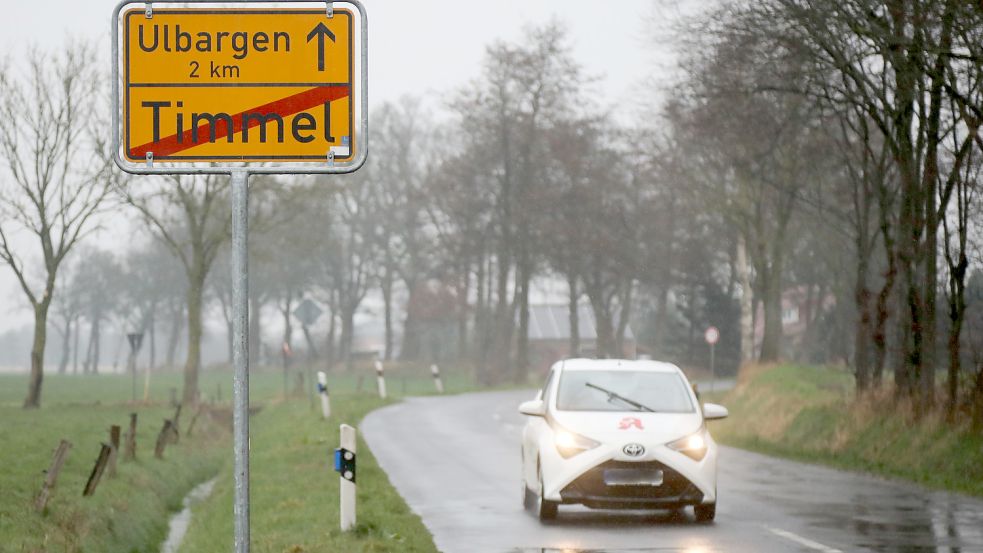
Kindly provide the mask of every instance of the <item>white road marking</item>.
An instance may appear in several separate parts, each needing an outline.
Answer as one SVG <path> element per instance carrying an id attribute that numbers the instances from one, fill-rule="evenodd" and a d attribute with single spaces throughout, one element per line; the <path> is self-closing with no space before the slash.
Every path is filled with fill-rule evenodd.
<path id="1" fill-rule="evenodd" d="M 842 551 L 798 535 L 791 532 L 766 526 L 764 528 L 776 535 L 797 543 L 811 549 L 825 553 L 843 553 Z"/>

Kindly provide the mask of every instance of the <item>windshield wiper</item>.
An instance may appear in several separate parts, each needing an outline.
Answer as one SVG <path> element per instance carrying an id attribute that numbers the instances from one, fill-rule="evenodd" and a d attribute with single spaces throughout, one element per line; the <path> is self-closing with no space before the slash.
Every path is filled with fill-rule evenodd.
<path id="1" fill-rule="evenodd" d="M 608 400 L 617 399 L 622 401 L 634 407 L 640 411 L 656 412 L 655 410 L 641 403 L 604 388 L 586 381 L 585 386 L 598 390 L 608 395 Z"/>

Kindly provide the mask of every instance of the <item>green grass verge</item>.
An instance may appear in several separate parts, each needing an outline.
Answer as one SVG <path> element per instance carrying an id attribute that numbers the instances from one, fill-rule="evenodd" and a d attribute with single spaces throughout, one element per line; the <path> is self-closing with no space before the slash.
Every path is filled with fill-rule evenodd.
<path id="1" fill-rule="evenodd" d="M 197 421 L 192 437 L 182 436 L 179 443 L 168 446 L 163 460 L 153 458 L 153 447 L 164 418 L 171 418 L 175 411 L 164 403 L 128 406 L 124 401 L 130 396 L 129 380 L 119 376 L 72 377 L 56 376 L 46 378 L 41 410 L 24 410 L 19 407 L 28 384 L 25 376 L 0 376 L 0 514 L 0 551 L 15 553 L 76 553 L 157 552 L 165 536 L 170 512 L 180 507 L 183 496 L 195 485 L 216 473 L 228 448 L 228 431 L 203 417 Z M 99 443 L 108 441 L 108 427 L 119 424 L 125 433 L 131 412 L 138 412 L 137 461 L 119 460 L 117 478 L 104 474 L 94 497 L 82 497 L 82 492 L 101 447 Z M 32 503 L 42 484 L 53 451 L 63 437 L 73 444 L 44 513 L 35 512 Z M 194 413 L 183 413 L 180 425 L 184 434 Z"/>
<path id="2" fill-rule="evenodd" d="M 370 411 L 387 403 L 367 393 L 340 392 L 332 395 L 332 420 L 326 421 L 303 400 L 292 400 L 271 405 L 251 419 L 250 489 L 252 550 L 257 553 L 364 552 L 436 552 L 431 535 L 390 484 L 386 475 L 379 467 L 360 436 L 358 446 L 358 523 L 353 532 L 340 532 L 339 527 L 339 477 L 333 470 L 331 454 L 339 442 L 338 427 L 342 421 L 355 425 Z M 180 551 L 184 553 L 209 553 L 232 550 L 232 468 L 230 458 L 225 465 L 211 497 L 193 510 L 193 520 Z"/>
<path id="3" fill-rule="evenodd" d="M 965 422 L 950 427 L 936 414 L 917 420 L 893 405 L 889 398 L 869 399 L 862 403 L 854 400 L 852 375 L 839 369 L 809 366 L 781 365 L 750 368 L 733 391 L 713 397 L 729 408 L 730 418 L 709 425 L 716 440 L 725 444 L 769 454 L 914 481 L 936 488 L 983 496 L 983 437 L 970 433 Z"/>

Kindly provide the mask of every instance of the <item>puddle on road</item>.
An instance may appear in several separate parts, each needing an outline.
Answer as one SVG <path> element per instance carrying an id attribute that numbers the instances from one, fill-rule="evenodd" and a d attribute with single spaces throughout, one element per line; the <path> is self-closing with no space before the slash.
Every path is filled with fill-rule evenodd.
<path id="1" fill-rule="evenodd" d="M 852 529 L 855 536 L 853 546 L 864 549 L 895 552 L 921 551 L 932 552 L 983 551 L 983 505 L 973 500 L 955 495 L 906 493 L 891 493 L 886 489 L 881 493 L 855 493 L 847 504 L 831 505 L 812 515 L 816 525 L 828 529 Z"/>
<path id="2" fill-rule="evenodd" d="M 210 495 L 217 480 L 217 477 L 200 484 L 191 490 L 182 502 L 183 507 L 182 511 L 171 516 L 167 538 L 160 549 L 161 553 L 177 553 L 190 524 L 192 516 L 191 508 L 205 499 Z"/>

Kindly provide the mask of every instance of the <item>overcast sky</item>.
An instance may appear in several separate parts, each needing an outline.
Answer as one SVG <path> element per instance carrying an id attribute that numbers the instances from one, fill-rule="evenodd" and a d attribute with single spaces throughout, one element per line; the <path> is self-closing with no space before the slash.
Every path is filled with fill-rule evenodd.
<path id="1" fill-rule="evenodd" d="M 575 58 L 582 64 L 587 74 L 598 78 L 599 103 L 614 110 L 620 120 L 630 122 L 641 101 L 657 97 L 649 77 L 655 75 L 655 86 L 674 62 L 668 47 L 658 46 L 652 39 L 653 25 L 685 8 L 698 10 L 705 0 L 621 0 L 604 3 L 575 0 L 497 0 L 493 2 L 451 0 L 364 0 L 369 17 L 369 94 L 371 107 L 407 94 L 425 97 L 432 108 L 439 110 L 448 94 L 478 76 L 485 46 L 498 38 L 511 41 L 521 38 L 523 27 L 556 19 L 567 26 Z M 6 0 L 0 19 L 0 49 L 13 62 L 32 44 L 48 50 L 62 46 L 68 36 L 96 39 L 108 64 L 110 19 L 117 0 L 51 0 L 37 2 Z M 0 332 L 29 321 L 21 291 L 17 288 L 9 268 L 0 267 Z"/>

